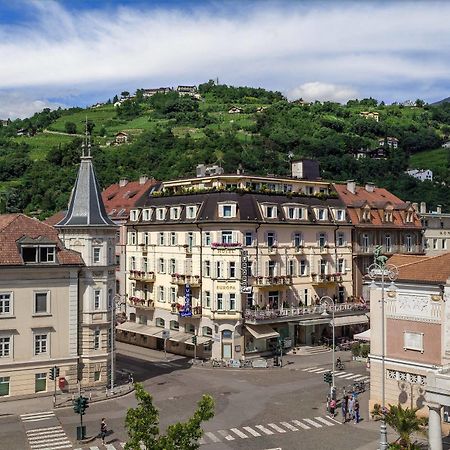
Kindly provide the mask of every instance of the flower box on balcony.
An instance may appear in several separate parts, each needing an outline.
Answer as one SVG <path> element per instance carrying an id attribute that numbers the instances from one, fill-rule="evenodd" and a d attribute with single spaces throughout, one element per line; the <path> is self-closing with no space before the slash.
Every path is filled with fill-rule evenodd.
<path id="1" fill-rule="evenodd" d="M 226 243 L 218 242 L 214 242 L 210 244 L 212 248 L 237 248 L 242 246 L 242 244 L 240 243 Z"/>

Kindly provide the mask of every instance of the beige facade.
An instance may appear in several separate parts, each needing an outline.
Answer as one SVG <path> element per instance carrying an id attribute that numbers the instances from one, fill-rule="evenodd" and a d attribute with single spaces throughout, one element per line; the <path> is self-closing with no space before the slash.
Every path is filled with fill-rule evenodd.
<path id="1" fill-rule="evenodd" d="M 441 254 L 450 251 L 450 214 L 442 212 L 441 206 L 439 204 L 435 211 L 427 211 L 426 205 L 423 201 L 420 205 L 420 215 L 424 229 L 423 240 L 426 254 L 431 256 Z M 415 204 L 416 210 L 419 208 L 418 204 Z"/>

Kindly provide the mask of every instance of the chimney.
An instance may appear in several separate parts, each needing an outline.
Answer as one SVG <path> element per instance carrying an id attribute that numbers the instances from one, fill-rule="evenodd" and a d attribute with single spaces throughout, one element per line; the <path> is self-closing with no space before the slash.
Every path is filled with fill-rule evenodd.
<path id="1" fill-rule="evenodd" d="M 128 180 L 126 179 L 120 179 L 119 183 L 119 187 L 123 187 L 127 185 L 128 184 Z"/>
<path id="2" fill-rule="evenodd" d="M 357 193 L 356 192 L 356 184 L 354 180 L 348 180 L 347 183 L 347 190 L 353 194 Z"/>
<path id="3" fill-rule="evenodd" d="M 413 202 L 412 205 L 412 206 L 417 213 L 419 210 L 419 206 L 417 202 Z"/>
<path id="4" fill-rule="evenodd" d="M 438 214 L 442 214 L 442 205 L 437 205 L 437 212 Z"/>
<path id="5" fill-rule="evenodd" d="M 196 167 L 196 177 L 204 177 L 206 174 L 206 168 L 204 164 L 198 164 Z"/>
<path id="6" fill-rule="evenodd" d="M 140 176 L 139 180 L 139 184 L 142 185 L 146 183 L 148 181 L 148 177 L 145 175 L 141 175 L 143 176 Z"/>
<path id="7" fill-rule="evenodd" d="M 373 193 L 375 189 L 375 187 L 374 183 L 368 182 L 365 186 L 365 190 L 370 193 Z"/>
<path id="8" fill-rule="evenodd" d="M 426 212 L 426 204 L 425 202 L 421 202 L 420 205 L 420 212 L 421 214 L 425 214 Z"/>

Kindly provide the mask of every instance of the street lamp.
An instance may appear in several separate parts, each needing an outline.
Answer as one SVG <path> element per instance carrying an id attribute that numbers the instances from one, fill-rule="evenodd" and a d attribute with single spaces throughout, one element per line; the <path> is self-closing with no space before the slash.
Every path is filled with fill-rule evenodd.
<path id="1" fill-rule="evenodd" d="M 330 397 L 334 399 L 335 381 L 335 303 L 333 299 L 329 296 L 322 296 L 320 299 L 320 305 L 325 304 L 325 308 L 321 316 L 328 316 L 326 309 L 326 304 L 331 304 L 332 316 L 332 383 Z"/>
<path id="2" fill-rule="evenodd" d="M 119 294 L 115 294 L 111 300 L 110 308 L 111 314 L 111 322 L 110 326 L 111 326 L 110 332 L 111 338 L 111 343 L 110 350 L 111 354 L 110 369 L 111 370 L 110 377 L 110 391 L 112 395 L 114 387 L 115 361 L 115 331 L 116 311 L 116 307 L 119 306 L 126 305 L 126 301 L 122 301 L 122 296 Z"/>
<path id="3" fill-rule="evenodd" d="M 387 428 L 384 413 L 386 411 L 385 404 L 385 324 L 385 284 L 386 278 L 393 283 L 398 278 L 398 268 L 394 265 L 386 263 L 388 257 L 381 255 L 381 246 L 379 246 L 375 249 L 374 256 L 374 263 L 368 267 L 368 276 L 374 284 L 376 279 L 381 279 L 381 333 L 382 353 L 381 357 L 382 361 L 382 410 L 383 414 L 380 426 L 380 450 L 385 450 L 388 448 L 387 435 Z"/>

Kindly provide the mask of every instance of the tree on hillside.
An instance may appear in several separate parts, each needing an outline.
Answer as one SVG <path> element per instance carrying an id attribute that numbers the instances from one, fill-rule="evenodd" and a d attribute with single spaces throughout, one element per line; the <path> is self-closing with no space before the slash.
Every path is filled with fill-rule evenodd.
<path id="1" fill-rule="evenodd" d="M 71 134 L 76 134 L 77 132 L 77 127 L 75 123 L 73 122 L 65 122 L 65 129 L 66 133 Z"/>
<path id="2" fill-rule="evenodd" d="M 118 103 L 118 97 L 116 94 L 113 98 L 112 102 L 114 105 L 117 101 Z"/>
<path id="3" fill-rule="evenodd" d="M 203 395 L 202 399 L 197 403 L 197 408 L 192 417 L 183 423 L 179 422 L 169 426 L 166 435 L 161 435 L 159 431 L 159 412 L 153 404 L 152 396 L 144 390 L 142 384 L 136 382 L 135 387 L 135 395 L 138 404 L 136 408 L 129 408 L 126 414 L 125 425 L 127 429 L 129 437 L 124 450 L 194 450 L 199 448 L 199 441 L 203 433 L 201 426 L 204 421 L 211 419 L 214 415 L 214 401 L 212 397 L 208 395 Z"/>
<path id="4" fill-rule="evenodd" d="M 127 91 L 123 91 L 122 93 L 121 91 L 121 97 L 124 98 L 128 98 L 130 95 L 131 94 Z"/>

